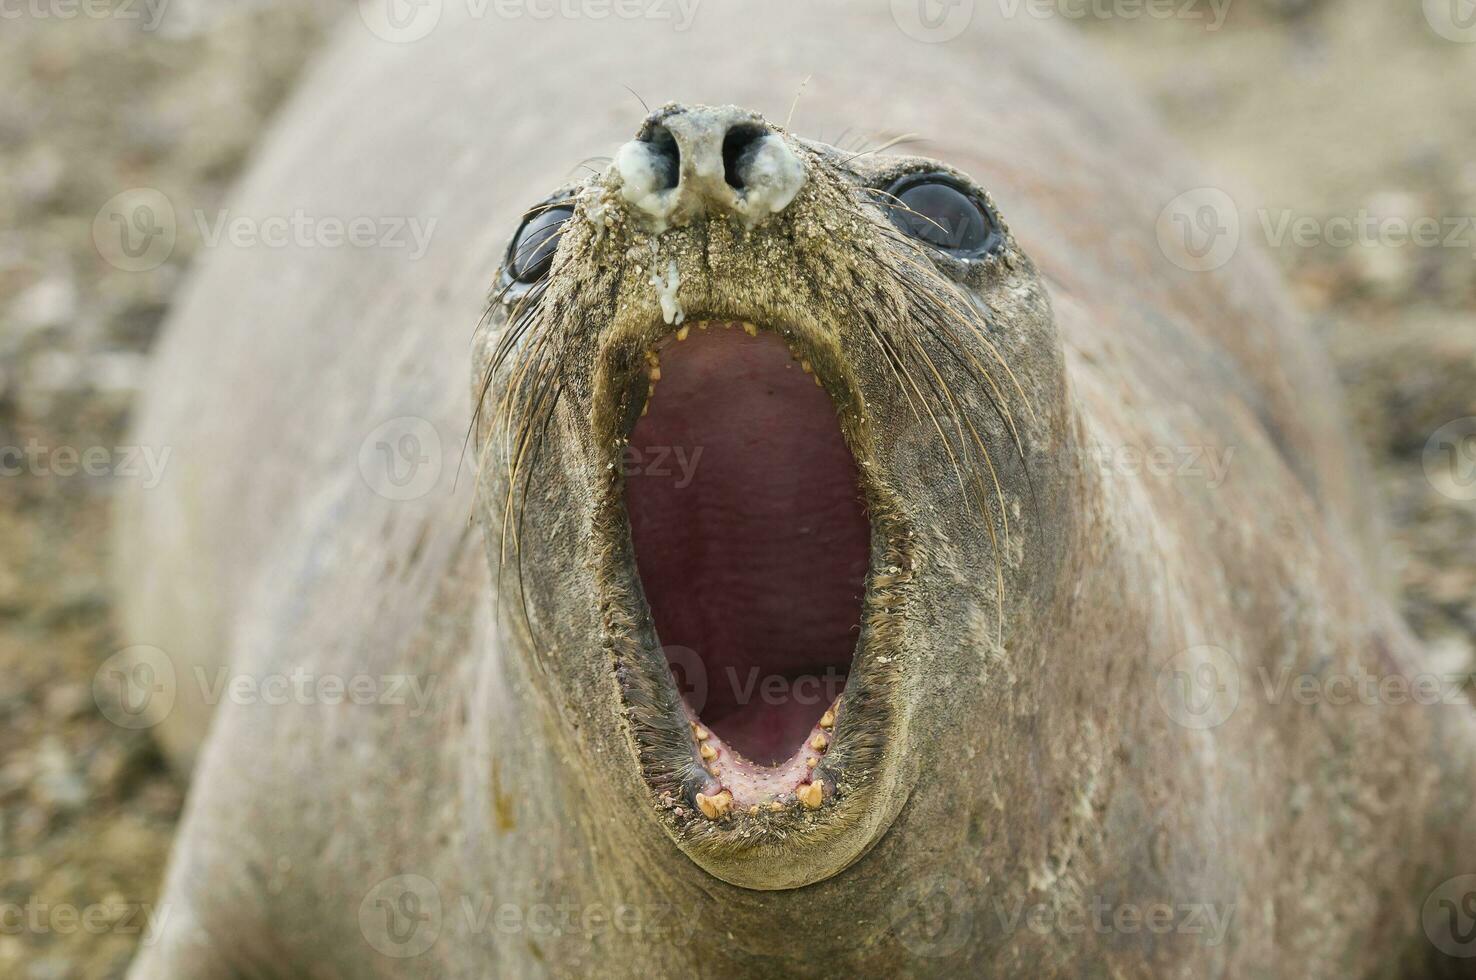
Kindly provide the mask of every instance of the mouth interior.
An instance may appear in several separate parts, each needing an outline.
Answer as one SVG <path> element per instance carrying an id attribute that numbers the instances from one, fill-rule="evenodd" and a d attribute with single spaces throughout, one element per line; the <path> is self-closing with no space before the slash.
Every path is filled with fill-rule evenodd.
<path id="1" fill-rule="evenodd" d="M 779 335 L 747 326 L 714 322 L 691 325 L 650 356 L 654 381 L 645 414 L 636 422 L 625 454 L 626 500 L 638 571 L 659 639 L 691 713 L 719 739 L 719 745 L 760 766 L 778 766 L 815 753 L 807 744 L 844 686 L 857 642 L 870 547 L 870 529 L 853 457 L 843 438 L 833 402 Z"/>

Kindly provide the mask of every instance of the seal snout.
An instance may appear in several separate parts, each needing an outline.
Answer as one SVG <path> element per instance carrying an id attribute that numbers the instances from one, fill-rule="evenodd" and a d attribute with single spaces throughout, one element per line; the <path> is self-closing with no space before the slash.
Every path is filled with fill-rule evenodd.
<path id="1" fill-rule="evenodd" d="M 618 149 L 611 169 L 627 208 L 659 231 L 706 216 L 731 215 L 751 225 L 786 209 L 806 182 L 806 168 L 784 136 L 757 114 L 734 107 L 683 106 L 671 104 L 650 116 L 638 136 Z"/>

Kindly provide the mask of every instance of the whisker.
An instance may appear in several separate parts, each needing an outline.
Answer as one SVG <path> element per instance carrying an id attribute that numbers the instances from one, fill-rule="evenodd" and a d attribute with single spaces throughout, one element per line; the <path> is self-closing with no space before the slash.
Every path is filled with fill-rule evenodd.
<path id="1" fill-rule="evenodd" d="M 784 124 L 783 129 L 787 131 L 790 129 L 792 119 L 801 97 L 812 76 L 808 74 L 801 82 L 793 98 L 792 103 Z"/>
<path id="2" fill-rule="evenodd" d="M 900 135 L 884 142 L 876 147 L 858 152 L 846 158 L 844 162 L 849 163 L 860 157 L 883 152 L 894 147 L 904 145 L 912 145 L 929 142 L 918 134 L 911 133 Z"/>

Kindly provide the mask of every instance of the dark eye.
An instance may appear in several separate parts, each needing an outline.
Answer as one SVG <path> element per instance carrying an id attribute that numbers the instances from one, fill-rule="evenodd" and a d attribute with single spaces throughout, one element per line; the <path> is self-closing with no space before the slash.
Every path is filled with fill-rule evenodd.
<path id="1" fill-rule="evenodd" d="M 543 207 L 526 217 L 513 242 L 508 262 L 511 276 L 520 283 L 534 283 L 544 277 L 549 269 L 562 232 L 563 225 L 573 213 L 572 207 L 565 205 Z"/>
<path id="2" fill-rule="evenodd" d="M 1003 237 L 996 220 L 987 207 L 975 196 L 963 190 L 947 179 L 931 175 L 913 175 L 900 179 L 889 188 L 885 199 L 891 219 L 898 228 L 908 235 L 946 252 L 962 257 L 978 257 L 997 246 Z"/>

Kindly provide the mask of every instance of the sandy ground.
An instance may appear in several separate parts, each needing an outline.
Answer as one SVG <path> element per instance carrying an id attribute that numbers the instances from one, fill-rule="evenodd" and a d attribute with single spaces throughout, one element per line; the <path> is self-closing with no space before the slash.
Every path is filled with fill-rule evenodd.
<path id="1" fill-rule="evenodd" d="M 169 262 L 148 273 L 122 272 L 101 259 L 91 239 L 92 218 L 114 194 L 149 186 L 192 208 L 215 209 L 336 10 L 326 2 L 289 5 L 273 0 L 216 9 L 178 0 L 155 31 L 118 8 L 108 17 L 18 17 L 0 26 L 0 336 L 0 447 L 27 448 L 25 473 L 0 478 L 0 808 L 0 909 L 21 909 L 26 924 L 0 918 L 0 976 L 50 980 L 120 976 L 147 922 L 185 787 L 165 769 L 146 735 L 109 723 L 92 694 L 98 666 L 122 644 L 112 623 L 107 583 L 109 495 L 128 467 L 120 442 L 146 351 L 198 244 L 185 227 Z M 1089 18 L 1078 22 L 1140 86 L 1235 199 L 1244 238 L 1270 246 L 1342 373 L 1385 500 L 1406 613 L 1449 669 L 1470 669 L 1476 644 L 1476 502 L 1461 501 L 1460 485 L 1426 478 L 1430 436 L 1447 424 L 1476 414 L 1476 254 L 1476 45 L 1442 38 L 1416 1 L 1236 0 L 1218 31 L 1195 19 Z M 1268 243 L 1280 216 L 1326 222 L 1365 215 L 1468 223 L 1461 240 L 1442 247 Z M 76 473 L 67 449 L 101 451 L 107 476 Z"/>

